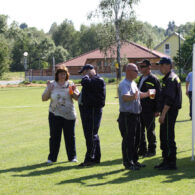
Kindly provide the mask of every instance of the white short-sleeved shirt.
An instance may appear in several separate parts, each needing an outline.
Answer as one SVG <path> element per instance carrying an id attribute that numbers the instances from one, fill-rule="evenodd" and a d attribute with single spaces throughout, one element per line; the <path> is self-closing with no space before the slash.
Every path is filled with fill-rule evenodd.
<path id="1" fill-rule="evenodd" d="M 74 103 L 69 93 L 69 86 L 70 82 L 66 81 L 63 86 L 59 84 L 55 81 L 51 81 L 51 82 L 54 86 L 51 92 L 50 97 L 51 100 L 49 108 L 49 112 L 53 113 L 56 116 L 60 116 L 68 120 L 75 120 L 76 118 L 76 111 L 74 105 Z M 46 93 L 48 89 L 49 88 L 46 88 L 44 93 Z M 73 84 L 73 82 L 70 83 Z"/>

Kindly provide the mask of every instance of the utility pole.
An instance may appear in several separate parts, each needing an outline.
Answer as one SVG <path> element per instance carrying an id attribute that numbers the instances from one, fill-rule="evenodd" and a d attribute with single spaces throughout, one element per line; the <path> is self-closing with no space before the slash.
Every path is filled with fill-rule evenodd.
<path id="1" fill-rule="evenodd" d="M 179 33 L 179 76 L 181 79 L 181 42 L 180 33 L 180 29 L 178 33 Z"/>

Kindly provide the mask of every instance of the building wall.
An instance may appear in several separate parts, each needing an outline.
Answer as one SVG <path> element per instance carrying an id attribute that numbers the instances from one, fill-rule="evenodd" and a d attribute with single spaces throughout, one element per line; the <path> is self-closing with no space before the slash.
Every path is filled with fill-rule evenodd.
<path id="1" fill-rule="evenodd" d="M 155 49 L 158 51 L 162 53 L 166 54 L 165 51 L 165 44 L 169 44 L 170 46 L 170 55 L 168 55 L 172 58 L 171 59 L 173 59 L 173 57 L 177 55 L 177 52 L 179 48 L 179 38 L 178 36 L 174 34 L 175 35 L 170 36 L 166 41 L 157 48 Z M 182 41 L 184 40 L 180 39 L 181 40 L 181 44 L 184 42 Z"/>

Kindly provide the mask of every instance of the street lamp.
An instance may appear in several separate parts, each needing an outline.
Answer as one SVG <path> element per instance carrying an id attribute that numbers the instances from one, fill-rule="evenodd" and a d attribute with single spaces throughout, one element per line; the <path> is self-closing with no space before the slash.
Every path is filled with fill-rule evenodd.
<path id="1" fill-rule="evenodd" d="M 27 74 L 26 76 L 27 72 L 26 74 L 27 68 L 27 60 L 28 52 L 24 52 L 23 54 L 24 58 L 24 64 L 25 74 L 25 78 L 24 78 L 26 81 L 26 78 Z"/>
<path id="2" fill-rule="evenodd" d="M 23 56 L 24 54 L 24 68 L 26 72 L 27 69 L 27 60 L 28 52 L 24 52 Z"/>

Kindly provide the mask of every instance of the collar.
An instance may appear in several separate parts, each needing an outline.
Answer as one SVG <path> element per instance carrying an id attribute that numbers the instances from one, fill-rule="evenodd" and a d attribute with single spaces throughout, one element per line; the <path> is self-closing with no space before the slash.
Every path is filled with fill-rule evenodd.
<path id="1" fill-rule="evenodd" d="M 165 80 L 168 78 L 172 71 L 169 72 L 164 76 L 162 80 L 164 81 Z"/>

